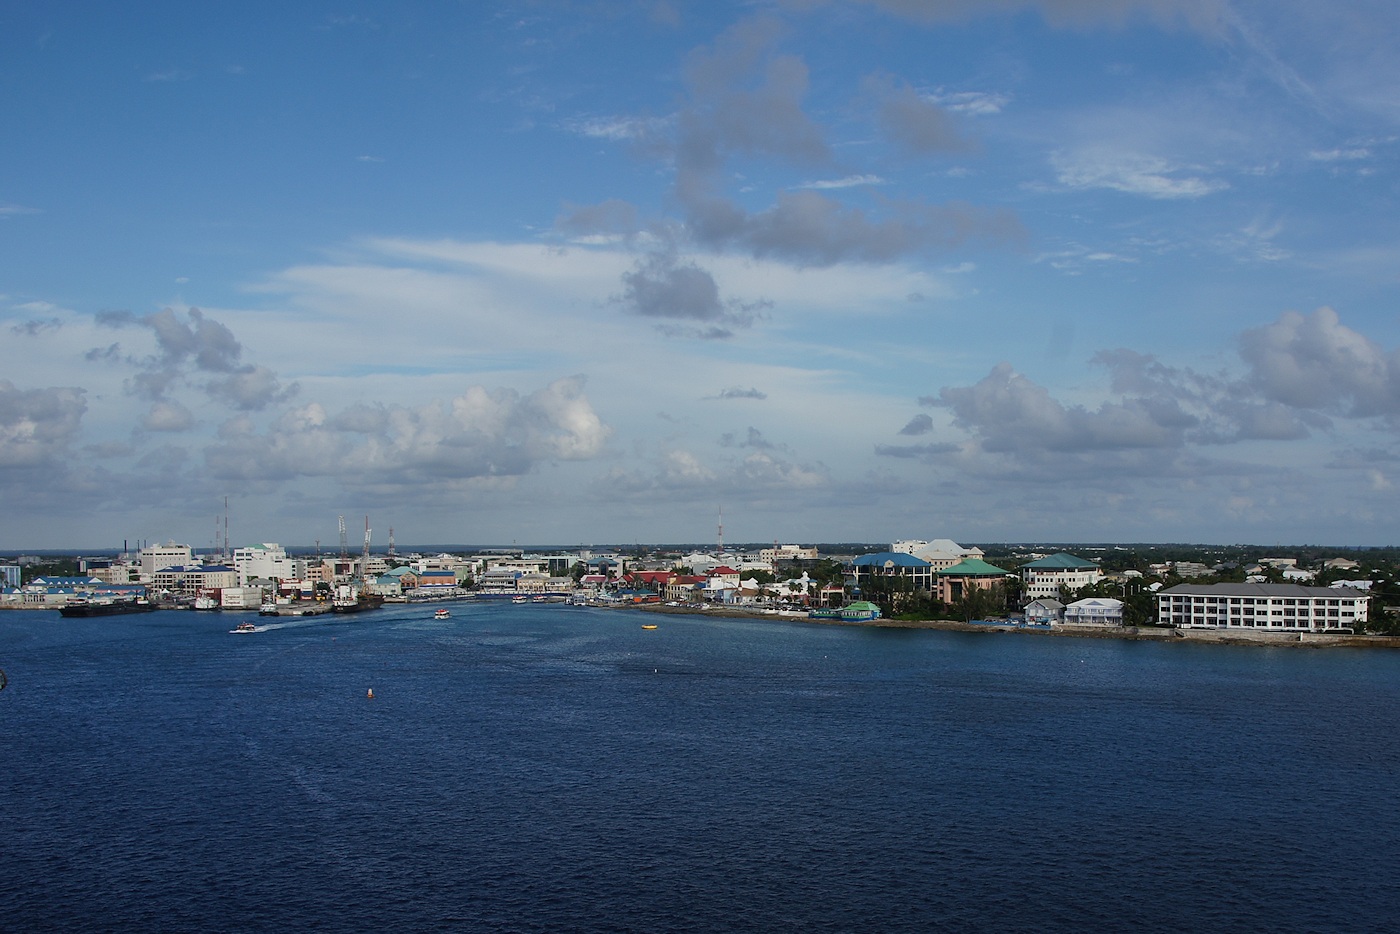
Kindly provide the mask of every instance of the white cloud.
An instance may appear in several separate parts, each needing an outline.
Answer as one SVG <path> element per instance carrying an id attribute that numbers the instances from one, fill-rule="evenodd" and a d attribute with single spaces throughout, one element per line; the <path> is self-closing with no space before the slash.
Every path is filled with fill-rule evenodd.
<path id="1" fill-rule="evenodd" d="M 1102 148 L 1052 152 L 1051 161 L 1059 184 L 1073 190 L 1106 189 L 1156 199 L 1190 199 L 1199 198 L 1225 190 L 1230 185 L 1223 180 L 1198 174 L 1200 167 L 1174 164 L 1161 157 Z"/>
<path id="2" fill-rule="evenodd" d="M 836 190 L 855 187 L 881 185 L 885 184 L 885 180 L 876 175 L 863 174 L 861 175 L 853 175 L 838 179 L 810 181 L 794 186 L 799 189 L 824 190 Z"/>

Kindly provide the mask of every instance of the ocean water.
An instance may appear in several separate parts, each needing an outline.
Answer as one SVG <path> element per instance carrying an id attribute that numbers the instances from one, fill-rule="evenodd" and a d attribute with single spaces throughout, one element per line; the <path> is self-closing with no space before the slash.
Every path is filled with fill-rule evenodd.
<path id="1" fill-rule="evenodd" d="M 230 634 L 240 616 L 168 612 L 79 621 L 43 612 L 0 612 L 0 664 L 10 683 L 0 694 L 0 918 L 6 931 L 1003 931 L 1162 930 L 1375 931 L 1400 926 L 1400 655 L 1382 651 L 1241 648 L 836 627 L 546 606 L 456 605 L 446 622 L 419 608 L 272 622 L 257 634 Z"/>

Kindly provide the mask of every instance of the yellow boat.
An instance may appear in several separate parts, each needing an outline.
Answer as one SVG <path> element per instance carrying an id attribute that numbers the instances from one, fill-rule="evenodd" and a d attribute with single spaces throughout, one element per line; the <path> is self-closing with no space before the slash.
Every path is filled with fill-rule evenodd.
<path id="1" fill-rule="evenodd" d="M 643 624 L 641 628 L 645 630 L 654 630 L 658 629 L 657 624 Z"/>

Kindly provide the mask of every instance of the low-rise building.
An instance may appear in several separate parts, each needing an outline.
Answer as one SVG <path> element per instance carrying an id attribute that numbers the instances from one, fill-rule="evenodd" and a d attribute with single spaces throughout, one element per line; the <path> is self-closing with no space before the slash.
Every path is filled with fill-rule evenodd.
<path id="1" fill-rule="evenodd" d="M 1072 602 L 1064 608 L 1063 624 L 1067 626 L 1121 626 L 1123 622 L 1123 601 L 1113 598 L 1095 597 Z"/>
<path id="2" fill-rule="evenodd" d="M 1049 598 L 1041 598 L 1031 601 L 1025 608 L 1025 619 L 1028 624 L 1037 625 L 1053 625 L 1062 621 L 1064 617 L 1065 604 L 1055 599 Z"/>
<path id="3" fill-rule="evenodd" d="M 906 552 L 890 551 L 859 556 L 851 563 L 856 585 L 864 591 L 877 579 L 900 579 L 908 582 L 910 589 L 914 591 L 931 592 L 934 586 L 934 568 L 929 562 Z"/>
<path id="4" fill-rule="evenodd" d="M 698 602 L 702 597 L 702 591 L 706 578 L 696 575 L 687 575 L 673 574 L 668 578 L 665 590 L 665 597 L 668 602 L 678 602 L 683 603 Z"/>
<path id="5" fill-rule="evenodd" d="M 776 545 L 772 548 L 760 549 L 759 556 L 761 560 L 771 565 L 781 562 L 787 562 L 803 560 L 815 561 L 818 557 L 818 549 L 814 547 L 806 547 L 790 544 Z"/>
<path id="6" fill-rule="evenodd" d="M 1368 621 L 1368 600 L 1366 594 L 1350 588 L 1311 587 L 1295 584 L 1228 583 L 1211 585 L 1182 584 L 1157 592 L 1158 619 L 1160 623 L 1186 628 L 1235 629 L 1274 631 L 1352 631 Z"/>
<path id="7" fill-rule="evenodd" d="M 1006 580 L 1010 573 L 979 558 L 969 558 L 935 573 L 934 578 L 937 598 L 944 603 L 951 604 L 960 602 L 973 590 L 989 590 Z"/>

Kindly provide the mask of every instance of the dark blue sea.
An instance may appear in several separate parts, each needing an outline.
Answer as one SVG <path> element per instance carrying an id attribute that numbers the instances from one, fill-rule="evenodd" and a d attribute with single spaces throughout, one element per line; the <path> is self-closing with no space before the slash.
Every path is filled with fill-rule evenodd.
<path id="1" fill-rule="evenodd" d="M 1385 651 L 1244 648 L 840 627 L 544 606 L 457 604 L 446 622 L 419 608 L 291 620 L 180 612 L 69 621 L 52 612 L 0 612 L 0 831 L 0 923 L 5 931 L 1086 931 L 1375 931 L 1400 926 L 1400 654 Z M 255 634 L 229 633 L 242 618 L 270 625 Z"/>

